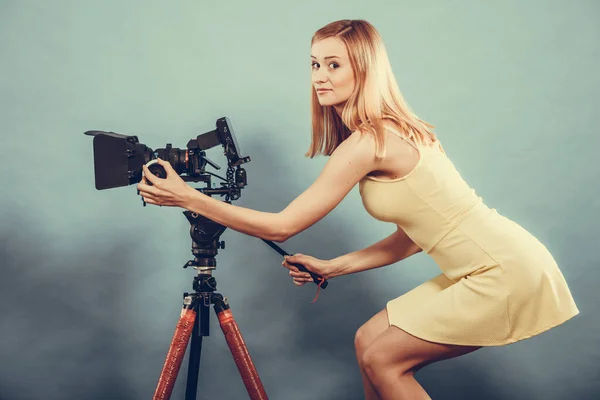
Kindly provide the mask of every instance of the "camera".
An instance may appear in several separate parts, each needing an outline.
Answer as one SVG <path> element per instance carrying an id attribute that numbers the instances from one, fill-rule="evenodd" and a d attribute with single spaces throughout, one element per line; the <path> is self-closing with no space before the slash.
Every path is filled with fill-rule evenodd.
<path id="1" fill-rule="evenodd" d="M 96 130 L 86 131 L 85 135 L 93 136 L 95 186 L 97 190 L 102 190 L 136 184 L 142 180 L 142 166 L 146 165 L 152 173 L 160 178 L 166 178 L 166 172 L 162 166 L 156 162 L 158 158 L 169 162 L 173 168 L 184 181 L 191 182 L 206 182 L 206 187 L 196 189 L 208 195 L 218 195 L 225 196 L 227 201 L 238 199 L 241 195 L 241 189 L 247 185 L 246 171 L 240 166 L 250 161 L 250 157 L 242 156 L 232 125 L 227 117 L 223 117 L 216 120 L 216 129 L 197 136 L 189 140 L 185 148 L 175 148 L 169 143 L 163 148 L 153 149 L 139 142 L 138 137 Z M 208 164 L 219 171 L 220 166 L 207 158 L 204 151 L 219 145 L 223 147 L 224 154 L 227 159 L 227 168 L 226 177 L 222 177 L 214 173 L 204 170 Z M 211 176 L 216 177 L 224 181 L 219 188 L 211 187 Z"/>

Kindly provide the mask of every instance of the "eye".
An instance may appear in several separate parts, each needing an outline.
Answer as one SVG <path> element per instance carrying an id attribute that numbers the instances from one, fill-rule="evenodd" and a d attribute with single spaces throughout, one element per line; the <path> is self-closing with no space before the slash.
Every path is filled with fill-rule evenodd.
<path id="1" fill-rule="evenodd" d="M 330 68 L 334 69 L 339 68 L 339 64 L 338 64 L 335 62 L 331 62 L 329 65 Z M 319 64 L 317 62 L 313 61 L 312 63 L 311 61 L 311 65 L 313 69 L 319 67 Z"/>

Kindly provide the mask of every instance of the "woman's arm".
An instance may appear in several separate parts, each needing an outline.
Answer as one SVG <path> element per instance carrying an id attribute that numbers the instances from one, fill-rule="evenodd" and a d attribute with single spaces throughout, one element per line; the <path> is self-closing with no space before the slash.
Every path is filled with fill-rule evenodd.
<path id="1" fill-rule="evenodd" d="M 220 224 L 240 232 L 253 236 L 278 242 L 282 242 L 313 225 L 334 209 L 354 186 L 367 174 L 378 167 L 379 162 L 375 158 L 375 143 L 371 136 L 355 132 L 340 144 L 330 157 L 323 170 L 314 183 L 289 204 L 285 209 L 277 213 L 263 212 L 229 204 L 205 195 L 195 190 L 189 192 L 183 208 L 196 212 Z"/>
<path id="2" fill-rule="evenodd" d="M 340 256 L 329 261 L 330 267 L 333 272 L 327 277 L 332 277 L 355 273 L 392 264 L 422 251 L 420 247 L 414 243 L 399 226 L 397 231 L 386 238 L 366 248 Z"/>
<path id="3" fill-rule="evenodd" d="M 280 213 L 263 212 L 226 203 L 195 191 L 197 193 L 191 193 L 187 203 L 181 206 L 190 211 L 203 215 L 220 224 L 242 233 L 257 237 L 264 239 L 280 242 L 285 241 L 287 238 L 285 234 L 284 221 L 282 221 Z"/>

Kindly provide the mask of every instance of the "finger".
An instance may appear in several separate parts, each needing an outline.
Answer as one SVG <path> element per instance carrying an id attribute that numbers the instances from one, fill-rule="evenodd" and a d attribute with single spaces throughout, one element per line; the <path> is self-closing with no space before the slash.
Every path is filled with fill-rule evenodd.
<path id="1" fill-rule="evenodd" d="M 143 172 L 143 177 L 151 183 L 156 186 L 157 182 L 158 184 L 160 180 L 161 179 L 152 174 L 152 173 L 145 164 L 142 166 Z"/>
<path id="2" fill-rule="evenodd" d="M 144 197 L 143 199 L 145 203 L 150 204 L 159 205 L 158 201 L 153 198 L 148 198 Z"/>
<path id="3" fill-rule="evenodd" d="M 140 196 L 144 202 L 154 204 L 160 204 L 162 200 L 159 197 L 150 195 L 142 195 L 144 196 Z"/>
<path id="4" fill-rule="evenodd" d="M 311 268 L 309 259 L 305 256 L 298 256 L 294 255 L 296 256 L 291 256 L 287 257 L 286 262 L 290 263 L 291 264 L 300 265 L 305 269 L 308 271 L 312 271 L 312 268 Z"/>
<path id="5" fill-rule="evenodd" d="M 308 282 L 302 278 L 295 278 L 294 277 L 293 282 L 295 282 L 299 284 L 304 284 Z"/>
<path id="6" fill-rule="evenodd" d="M 299 281 L 297 280 L 293 280 L 293 283 L 298 286 L 301 286 L 305 284 L 306 282 Z"/>
<path id="7" fill-rule="evenodd" d="M 147 193 L 142 196 L 145 201 L 148 200 L 155 201 L 155 202 L 159 201 L 159 197 L 154 195 L 150 194 Z"/>
<path id="8" fill-rule="evenodd" d="M 295 272 L 290 271 L 290 275 L 294 277 L 295 278 L 307 279 L 312 280 L 312 279 L 311 275 L 304 272 L 298 271 L 293 271 Z"/>
<path id="9" fill-rule="evenodd" d="M 301 261 L 301 257 L 304 256 L 300 253 L 297 253 L 293 255 L 284 256 L 285 259 L 289 262 L 294 263 L 298 263 Z"/>
<path id="10" fill-rule="evenodd" d="M 162 158 L 157 158 L 157 162 L 164 168 L 167 174 L 167 176 L 169 176 L 175 172 L 171 164 L 167 161 L 160 159 Z"/>
<path id="11" fill-rule="evenodd" d="M 284 261 L 285 265 L 284 263 L 283 265 L 290 269 L 297 271 L 299 270 L 299 266 L 304 267 L 302 268 L 307 268 L 305 264 L 298 262 Z"/>
<path id="12" fill-rule="evenodd" d="M 282 266 L 291 270 L 292 271 L 299 271 L 297 267 L 291 265 L 285 261 L 283 261 L 282 264 Z"/>
<path id="13" fill-rule="evenodd" d="M 292 276 L 292 278 L 296 278 L 298 277 L 297 274 L 298 271 L 296 271 L 290 270 L 289 273 L 290 276 Z"/>
<path id="14" fill-rule="evenodd" d="M 154 186 L 147 185 L 146 183 L 139 183 L 136 188 L 140 191 L 140 195 L 144 195 L 155 196 L 159 194 L 160 190 Z"/>

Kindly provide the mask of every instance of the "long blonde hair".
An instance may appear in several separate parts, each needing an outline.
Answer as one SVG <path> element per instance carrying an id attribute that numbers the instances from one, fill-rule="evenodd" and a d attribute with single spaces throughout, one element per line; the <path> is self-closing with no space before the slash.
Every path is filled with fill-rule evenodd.
<path id="1" fill-rule="evenodd" d="M 429 128 L 435 127 L 418 118 L 409 108 L 404 100 L 392 71 L 388 56 L 382 40 L 375 27 L 365 20 L 353 20 L 345 19 L 330 23 L 316 31 L 311 40 L 311 45 L 318 41 L 332 37 L 339 39 L 345 44 L 354 74 L 356 84 L 353 92 L 344 106 L 341 118 L 336 112 L 333 106 L 320 106 L 315 90 L 311 88 L 312 139 L 309 149 L 305 155 L 311 158 L 319 154 L 331 155 L 338 145 L 354 131 L 371 132 L 374 136 L 376 144 L 376 157 L 380 158 L 385 156 L 385 128 L 384 121 L 390 121 L 401 135 L 416 145 L 436 141 L 436 136 Z"/>

